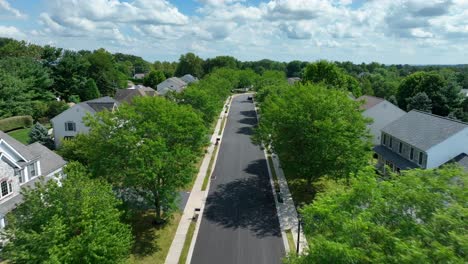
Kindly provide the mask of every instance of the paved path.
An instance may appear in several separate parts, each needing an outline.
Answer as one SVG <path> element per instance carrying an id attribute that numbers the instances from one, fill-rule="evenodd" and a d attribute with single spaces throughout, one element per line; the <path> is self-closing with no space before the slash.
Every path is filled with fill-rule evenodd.
<path id="1" fill-rule="evenodd" d="M 247 264 L 252 263 L 259 264 L 266 263 L 271 264 L 280 263 L 285 252 L 268 172 L 267 165 L 263 151 L 251 143 L 252 130 L 257 121 L 253 104 L 247 100 L 247 95 L 235 96 L 232 102 L 218 157 L 211 184 L 204 208 L 203 216 L 199 227 L 191 261 L 194 264 L 222 264 L 238 263 Z"/>

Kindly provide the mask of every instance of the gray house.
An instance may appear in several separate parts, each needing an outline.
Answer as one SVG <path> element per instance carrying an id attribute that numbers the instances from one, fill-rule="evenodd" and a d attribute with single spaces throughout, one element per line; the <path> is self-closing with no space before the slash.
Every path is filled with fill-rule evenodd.
<path id="1" fill-rule="evenodd" d="M 406 114 L 406 112 L 402 110 L 398 107 L 384 99 L 372 96 L 365 95 L 360 97 L 355 100 L 365 102 L 361 106 L 362 114 L 366 117 L 371 118 L 374 122 L 368 126 L 370 132 L 373 137 L 373 145 L 379 145 L 381 141 L 381 129 Z"/>
<path id="2" fill-rule="evenodd" d="M 182 91 L 187 87 L 187 83 L 180 79 L 181 78 L 174 77 L 170 77 L 172 78 L 167 79 L 159 84 L 157 86 L 157 92 L 161 95 L 165 95 L 168 91 L 173 91 L 178 93 Z"/>
<path id="3" fill-rule="evenodd" d="M 6 224 L 5 216 L 19 204 L 23 201 L 19 190 L 24 187 L 33 187 L 37 181 L 54 179 L 62 176 L 62 169 L 66 162 L 57 154 L 37 142 L 29 145 L 25 145 L 0 130 L 0 229 L 4 228 Z"/>
<path id="4" fill-rule="evenodd" d="M 463 122 L 419 111 L 413 110 L 391 123 L 382 129 L 381 144 L 373 148 L 378 157 L 378 168 L 383 169 L 386 164 L 394 171 L 398 171 L 406 169 L 419 168 L 427 169 L 436 168 L 449 162 L 457 162 L 463 166 L 468 165 L 468 159 L 466 153 L 468 153 L 468 124 Z"/>
<path id="5" fill-rule="evenodd" d="M 93 115 L 98 112 L 106 110 L 108 111 L 112 111 L 118 107 L 119 102 L 110 97 L 107 96 L 79 103 L 75 105 L 58 115 L 51 119 L 51 121 L 53 128 L 55 146 L 58 147 L 60 146 L 62 140 L 70 139 L 74 137 L 80 133 L 88 133 L 89 127 L 85 126 L 83 119 L 87 114 Z"/>

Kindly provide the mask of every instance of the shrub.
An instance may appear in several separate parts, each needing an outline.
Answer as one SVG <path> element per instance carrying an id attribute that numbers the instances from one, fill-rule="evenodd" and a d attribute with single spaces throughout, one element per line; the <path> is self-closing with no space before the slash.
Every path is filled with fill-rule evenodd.
<path id="1" fill-rule="evenodd" d="M 22 128 L 24 128 L 32 126 L 33 122 L 33 120 L 31 116 L 13 116 L 15 117 L 11 117 L 0 120 L 0 130 L 6 132 L 17 129 Z"/>

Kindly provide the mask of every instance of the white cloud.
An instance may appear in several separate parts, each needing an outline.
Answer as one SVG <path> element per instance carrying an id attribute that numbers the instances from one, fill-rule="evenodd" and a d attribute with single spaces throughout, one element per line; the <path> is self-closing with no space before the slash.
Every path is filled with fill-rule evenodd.
<path id="1" fill-rule="evenodd" d="M 13 17 L 22 18 L 26 16 L 18 10 L 12 7 L 8 1 L 6 0 L 0 0 L 0 15 L 3 13 L 11 15 L 15 16 Z"/>
<path id="2" fill-rule="evenodd" d="M 12 26 L 1 26 L 0 24 L 0 35 L 1 37 L 5 37 L 19 39 L 25 39 L 26 35 L 27 34 L 25 34 L 17 28 Z"/>

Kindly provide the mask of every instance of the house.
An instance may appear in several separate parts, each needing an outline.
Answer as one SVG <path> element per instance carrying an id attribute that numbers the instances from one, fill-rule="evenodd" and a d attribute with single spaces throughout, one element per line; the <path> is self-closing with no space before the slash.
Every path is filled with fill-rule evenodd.
<path id="1" fill-rule="evenodd" d="M 193 82 L 198 82 L 198 78 L 195 77 L 190 74 L 187 74 L 179 78 L 183 81 L 188 84 L 195 83 Z"/>
<path id="2" fill-rule="evenodd" d="M 121 103 L 131 103 L 131 102 L 134 97 L 141 96 L 156 96 L 157 92 L 153 89 L 152 88 L 141 85 L 134 85 L 126 89 L 121 89 L 117 90 L 115 97 L 115 101 L 116 100 Z"/>
<path id="3" fill-rule="evenodd" d="M 384 99 L 372 96 L 365 95 L 356 99 L 356 101 L 361 101 L 365 102 L 361 105 L 360 109 L 363 110 L 363 116 L 373 119 L 373 124 L 368 125 L 370 132 L 373 137 L 373 145 L 379 145 L 381 141 L 381 130 L 382 128 L 406 114 L 406 112 L 402 110 L 398 107 Z"/>
<path id="4" fill-rule="evenodd" d="M 288 84 L 290 85 L 294 85 L 296 83 L 301 81 L 301 78 L 297 77 L 291 77 L 287 79 Z"/>
<path id="5" fill-rule="evenodd" d="M 22 202 L 22 196 L 19 190 L 24 187 L 34 187 L 36 182 L 42 180 L 46 181 L 58 177 L 62 177 L 62 169 L 66 163 L 59 155 L 37 142 L 29 145 L 25 145 L 16 140 L 4 132 L 0 131 L 0 229 L 4 228 L 6 224 L 5 215 L 13 210 L 18 204 Z"/>
<path id="6" fill-rule="evenodd" d="M 187 84 L 187 83 L 176 77 L 172 77 L 168 79 L 167 79 L 159 84 L 157 86 L 157 91 L 160 95 L 164 95 L 168 92 L 170 91 L 179 92 L 183 91 L 186 88 Z"/>
<path id="7" fill-rule="evenodd" d="M 62 140 L 70 139 L 74 137 L 80 133 L 86 133 L 89 131 L 89 127 L 84 124 L 83 119 L 87 114 L 93 115 L 98 112 L 105 110 L 112 111 L 118 106 L 119 102 L 110 97 L 107 96 L 83 102 L 77 104 L 51 119 L 51 122 L 53 126 L 54 141 L 57 148 L 60 146 Z"/>
<path id="8" fill-rule="evenodd" d="M 137 80 L 143 79 L 145 79 L 143 78 L 147 75 L 144 73 L 136 73 L 135 75 L 134 73 L 133 79 L 139 79 Z"/>
<path id="9" fill-rule="evenodd" d="M 383 169 L 383 165 L 387 165 L 394 171 L 398 171 L 406 169 L 419 168 L 427 169 L 436 168 L 449 162 L 457 162 L 462 166 L 468 164 L 468 160 L 466 156 L 468 152 L 468 123 L 466 123 L 451 119 L 416 110 L 412 110 L 397 120 L 382 128 L 381 145 L 374 147 L 374 151 L 378 156 L 378 168 Z"/>

